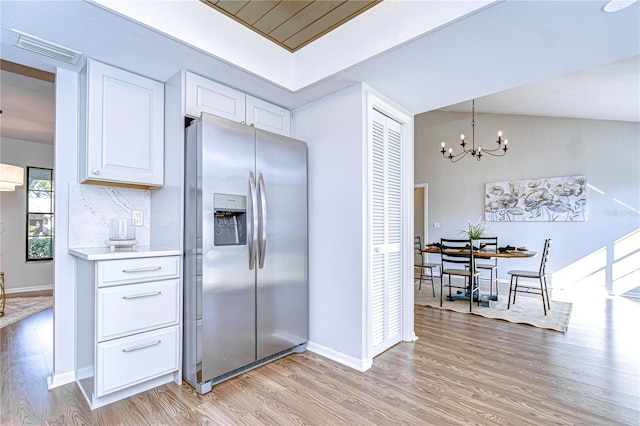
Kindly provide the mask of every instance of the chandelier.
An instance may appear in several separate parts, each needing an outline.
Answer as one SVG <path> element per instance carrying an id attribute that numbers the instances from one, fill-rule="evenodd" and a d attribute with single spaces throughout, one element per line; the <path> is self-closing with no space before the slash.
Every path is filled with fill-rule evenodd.
<path id="1" fill-rule="evenodd" d="M 508 139 L 502 139 L 502 131 L 497 132 L 497 147 L 493 149 L 484 149 L 479 145 L 476 149 L 475 142 L 475 100 L 472 100 L 472 141 L 471 148 L 468 150 L 464 134 L 460 134 L 462 152 L 454 155 L 453 152 L 453 148 L 446 149 L 444 140 L 441 144 L 441 152 L 444 158 L 448 159 L 453 163 L 457 162 L 468 154 L 470 154 L 479 161 L 484 154 L 495 156 L 504 156 L 508 149 Z"/>

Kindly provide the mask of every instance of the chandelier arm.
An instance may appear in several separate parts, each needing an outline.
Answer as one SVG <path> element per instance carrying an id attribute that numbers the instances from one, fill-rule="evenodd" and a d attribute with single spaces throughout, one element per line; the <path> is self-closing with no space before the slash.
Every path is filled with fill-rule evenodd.
<path id="1" fill-rule="evenodd" d="M 454 158 L 446 157 L 453 163 L 455 163 L 459 161 L 467 155 L 470 151 L 466 151 L 464 152 L 459 154 L 453 157 Z"/>
<path id="2" fill-rule="evenodd" d="M 455 155 L 450 156 L 445 154 L 443 154 L 443 156 L 444 158 L 449 160 L 453 163 L 454 163 L 460 160 L 470 153 L 470 151 L 469 150 L 465 150 Z"/>
<path id="3" fill-rule="evenodd" d="M 482 152 L 484 153 L 488 153 L 495 152 L 500 150 L 501 151 L 503 150 L 503 146 L 498 146 L 497 148 L 493 149 L 488 149 L 482 148 Z M 500 154 L 503 155 L 505 154 Z"/>
<path id="4" fill-rule="evenodd" d="M 507 152 L 501 149 L 502 152 L 500 153 L 493 153 L 498 150 L 497 149 L 491 150 L 484 150 L 483 148 L 482 153 L 484 154 L 486 154 L 497 157 L 504 156 L 506 153 Z"/>

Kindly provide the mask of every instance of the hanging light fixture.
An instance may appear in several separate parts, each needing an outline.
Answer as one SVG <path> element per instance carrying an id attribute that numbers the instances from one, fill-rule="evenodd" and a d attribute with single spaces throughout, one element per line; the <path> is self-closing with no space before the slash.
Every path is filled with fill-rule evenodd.
<path id="1" fill-rule="evenodd" d="M 496 143 L 497 143 L 497 147 L 493 149 L 484 149 L 479 145 L 476 149 L 475 142 L 475 100 L 472 100 L 472 145 L 470 149 L 468 149 L 464 134 L 460 134 L 462 152 L 454 155 L 452 148 L 446 149 L 444 140 L 441 144 L 441 152 L 444 158 L 448 159 L 453 163 L 457 162 L 468 154 L 470 154 L 479 161 L 484 154 L 495 156 L 504 156 L 508 149 L 508 139 L 502 139 L 502 131 L 498 131 Z"/>
<path id="2" fill-rule="evenodd" d="M 0 164 L 0 191 L 14 191 L 16 186 L 23 185 L 24 181 L 24 170 L 22 167 L 6 164 Z"/>

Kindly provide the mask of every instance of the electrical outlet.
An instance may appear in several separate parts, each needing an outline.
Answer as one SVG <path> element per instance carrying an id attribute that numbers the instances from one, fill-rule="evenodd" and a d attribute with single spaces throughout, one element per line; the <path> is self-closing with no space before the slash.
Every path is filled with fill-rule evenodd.
<path id="1" fill-rule="evenodd" d="M 434 228 L 439 229 L 440 227 L 440 223 L 438 222 L 434 222 L 433 225 Z"/>
<path id="2" fill-rule="evenodd" d="M 143 226 L 144 219 L 144 215 L 143 211 L 139 210 L 132 210 L 132 225 L 135 226 Z"/>

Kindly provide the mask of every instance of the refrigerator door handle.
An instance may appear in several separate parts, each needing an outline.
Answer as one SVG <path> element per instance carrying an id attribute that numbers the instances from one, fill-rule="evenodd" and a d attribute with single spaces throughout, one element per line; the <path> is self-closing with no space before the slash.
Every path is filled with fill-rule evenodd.
<path id="1" fill-rule="evenodd" d="M 250 188 L 249 207 L 251 214 L 251 218 L 249 230 L 249 241 L 248 245 L 249 255 L 249 269 L 251 270 L 254 268 L 256 255 L 256 251 L 258 243 L 258 229 L 259 231 L 258 222 L 259 218 L 258 215 L 257 192 L 255 178 L 253 172 L 249 171 L 249 184 Z"/>
<path id="2" fill-rule="evenodd" d="M 259 260 L 258 265 L 261 270 L 264 266 L 264 262 L 266 249 L 267 235 L 267 201 L 266 190 L 262 173 L 258 173 L 258 193 L 260 200 L 260 210 L 259 235 Z"/>

